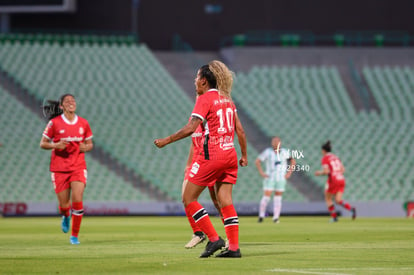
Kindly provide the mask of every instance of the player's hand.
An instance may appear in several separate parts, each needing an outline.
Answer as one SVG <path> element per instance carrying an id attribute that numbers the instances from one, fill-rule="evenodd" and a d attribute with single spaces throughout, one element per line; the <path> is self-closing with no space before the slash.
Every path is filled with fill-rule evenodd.
<path id="1" fill-rule="evenodd" d="M 315 174 L 315 176 L 319 176 L 322 175 L 322 171 L 316 171 Z"/>
<path id="2" fill-rule="evenodd" d="M 240 166 L 244 167 L 248 165 L 248 161 L 246 157 L 241 157 L 239 161 Z"/>
<path id="3" fill-rule="evenodd" d="M 264 178 L 270 178 L 268 177 L 270 176 L 265 173 L 261 173 L 261 176 Z"/>
<path id="4" fill-rule="evenodd" d="M 79 144 L 80 153 L 81 152 L 86 152 L 87 150 L 87 144 L 86 144 L 83 142 Z"/>
<path id="5" fill-rule="evenodd" d="M 291 173 L 285 175 L 285 179 L 289 179 L 291 177 Z"/>
<path id="6" fill-rule="evenodd" d="M 55 149 L 62 150 L 64 150 L 66 147 L 68 143 L 67 141 L 60 140 L 59 142 L 55 144 Z"/>
<path id="7" fill-rule="evenodd" d="M 159 148 L 160 148 L 164 147 L 167 143 L 168 139 L 167 138 L 164 138 L 160 139 L 156 139 L 154 140 L 154 144 Z"/>

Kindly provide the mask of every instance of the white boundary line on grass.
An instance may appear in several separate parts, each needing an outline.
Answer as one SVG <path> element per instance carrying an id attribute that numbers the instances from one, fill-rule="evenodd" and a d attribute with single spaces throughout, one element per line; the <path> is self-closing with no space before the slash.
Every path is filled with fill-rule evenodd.
<path id="1" fill-rule="evenodd" d="M 368 267 L 366 268 L 363 267 L 359 268 L 316 268 L 296 269 L 274 268 L 275 269 L 266 270 L 264 271 L 271 272 L 280 272 L 293 273 L 304 274 L 327 275 L 353 275 L 349 273 L 337 273 L 334 271 L 342 271 L 346 272 L 359 271 L 374 271 L 399 270 L 404 271 L 410 270 L 414 270 L 414 267 L 404 267 L 396 268 L 388 267 L 390 268 L 384 267 Z"/>
<path id="2" fill-rule="evenodd" d="M 266 271 L 271 272 L 285 272 L 292 273 L 307 274 L 326 275 L 351 275 L 353 274 L 344 273 L 340 273 L 322 272 L 312 271 L 309 269 L 281 269 L 277 268 L 277 269 L 266 270 Z"/>

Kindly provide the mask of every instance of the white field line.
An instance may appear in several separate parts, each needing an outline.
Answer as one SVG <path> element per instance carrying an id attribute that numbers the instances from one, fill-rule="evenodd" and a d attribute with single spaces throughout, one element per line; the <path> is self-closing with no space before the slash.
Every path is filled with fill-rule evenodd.
<path id="1" fill-rule="evenodd" d="M 267 270 L 265 271 L 272 272 L 281 272 L 290 273 L 307 274 L 326 275 L 351 275 L 353 274 L 343 273 L 337 273 L 327 272 L 313 271 L 305 269 L 281 269 L 277 268 L 275 269 Z"/>
<path id="2" fill-rule="evenodd" d="M 388 267 L 390 268 L 382 267 L 369 267 L 365 268 L 361 267 L 363 268 L 314 268 L 296 269 L 274 268 L 275 269 L 266 270 L 264 271 L 271 272 L 280 272 L 291 273 L 304 274 L 327 275 L 353 275 L 349 273 L 338 273 L 334 271 L 337 271 L 347 272 L 364 271 L 396 271 L 398 270 L 403 271 L 414 270 L 414 267 L 402 267 L 398 268 Z"/>

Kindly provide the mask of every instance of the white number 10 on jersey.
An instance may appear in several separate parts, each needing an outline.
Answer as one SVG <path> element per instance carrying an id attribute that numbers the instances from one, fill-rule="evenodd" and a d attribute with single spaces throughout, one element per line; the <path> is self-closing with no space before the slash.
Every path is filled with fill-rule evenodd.
<path id="1" fill-rule="evenodd" d="M 220 126 L 217 131 L 221 134 L 229 132 L 232 132 L 234 127 L 233 122 L 233 109 L 231 108 L 226 108 L 225 118 L 223 114 L 223 109 L 219 109 L 216 113 L 219 118 L 220 124 Z M 227 127 L 226 129 L 225 127 L 225 123 Z"/>

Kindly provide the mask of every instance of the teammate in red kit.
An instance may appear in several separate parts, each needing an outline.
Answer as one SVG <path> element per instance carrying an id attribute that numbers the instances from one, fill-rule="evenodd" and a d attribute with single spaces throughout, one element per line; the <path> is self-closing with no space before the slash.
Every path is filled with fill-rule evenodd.
<path id="1" fill-rule="evenodd" d="M 190 135 L 202 124 L 204 137 L 203 150 L 193 157 L 189 178 L 183 193 L 183 202 L 186 210 L 193 218 L 195 222 L 207 236 L 209 240 L 205 250 L 199 257 L 208 257 L 225 246 L 225 242 L 217 233 L 211 222 L 208 213 L 197 200 L 202 191 L 209 186 L 214 186 L 223 217 L 225 230 L 229 243 L 228 249 L 221 252 L 217 257 L 241 257 L 238 236 L 239 232 L 238 217 L 232 201 L 232 187 L 236 183 L 238 170 L 237 155 L 233 141 L 235 132 L 237 132 L 242 155 L 239 162 L 241 166 L 247 166 L 247 158 L 246 139 L 243 128 L 237 114 L 236 107 L 231 98 L 231 89 L 233 81 L 232 72 L 221 62 L 215 60 L 203 66 L 198 70 L 195 82 L 198 97 L 192 113 L 192 120 L 175 133 L 165 138 L 155 140 L 154 144 L 160 148 Z"/>
<path id="2" fill-rule="evenodd" d="M 59 101 L 48 101 L 49 105 L 43 107 L 45 112 L 50 120 L 45 129 L 40 144 L 40 148 L 48 150 L 52 150 L 50 166 L 51 176 L 55 191 L 59 204 L 59 210 L 62 215 L 62 221 L 61 226 L 64 233 L 69 232 L 71 211 L 72 207 L 72 231 L 70 241 L 73 244 L 80 244 L 78 238 L 83 212 L 83 194 L 87 179 L 87 170 L 84 153 L 92 150 L 93 146 L 92 139 L 93 135 L 87 120 L 75 114 L 76 108 L 76 102 L 74 96 L 70 94 L 66 94 L 60 97 Z M 72 200 L 72 206 L 69 204 Z"/>
<path id="3" fill-rule="evenodd" d="M 352 219 L 356 219 L 356 209 L 349 204 L 343 201 L 342 197 L 344 192 L 345 186 L 345 180 L 344 175 L 345 169 L 340 159 L 330 151 L 332 150 L 330 141 L 328 141 L 322 145 L 322 153 L 323 157 L 321 162 L 322 164 L 322 170 L 316 171 L 314 175 L 319 176 L 328 175 L 325 190 L 325 200 L 329 211 L 332 218 L 331 222 L 338 222 L 337 215 L 333 201 L 333 197 L 335 198 L 335 202 L 339 205 L 352 212 Z"/>

